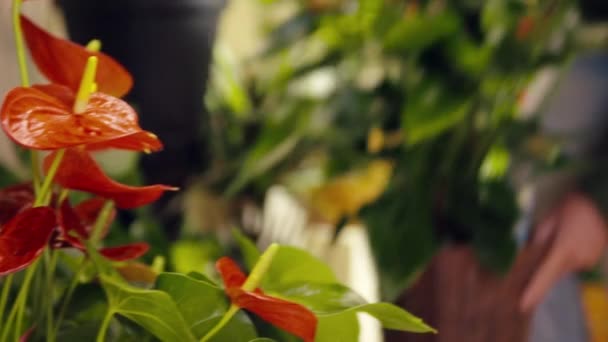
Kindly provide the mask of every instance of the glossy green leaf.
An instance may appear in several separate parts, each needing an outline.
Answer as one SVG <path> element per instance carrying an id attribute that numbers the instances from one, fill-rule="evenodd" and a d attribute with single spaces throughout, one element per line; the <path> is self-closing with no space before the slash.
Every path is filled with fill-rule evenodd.
<path id="1" fill-rule="evenodd" d="M 261 254 L 256 245 L 237 228 L 233 228 L 232 233 L 239 247 L 244 260 L 246 266 L 248 270 L 252 270 L 255 265 Z"/>
<path id="2" fill-rule="evenodd" d="M 436 330 L 424 323 L 421 319 L 390 303 L 371 303 L 350 308 L 339 313 L 340 314 L 347 312 L 360 312 L 368 314 L 378 319 L 384 328 L 389 329 L 422 333 L 427 332 L 436 332 Z M 319 317 L 332 316 L 330 315 L 319 315 Z"/>
<path id="3" fill-rule="evenodd" d="M 366 303 L 366 301 L 353 291 L 347 287 L 343 285 L 335 283 L 331 284 L 321 284 L 306 282 L 302 282 L 278 287 L 274 289 L 273 296 L 275 293 L 280 297 L 302 304 L 317 314 L 329 314 L 345 310 Z"/>
<path id="4" fill-rule="evenodd" d="M 223 289 L 210 283 L 209 280 L 202 280 L 176 273 L 163 273 L 158 277 L 157 284 L 157 288 L 169 294 L 174 301 L 194 335 L 199 338 L 205 335 L 218 322 L 229 307 L 229 303 L 224 293 Z M 211 340 L 214 341 L 232 341 L 236 342 L 247 341 L 257 336 L 254 327 L 245 314 L 241 312 L 234 317 L 222 331 Z"/>
<path id="5" fill-rule="evenodd" d="M 250 342 L 278 342 L 274 340 L 269 338 L 257 338 L 249 341 Z"/>
<path id="6" fill-rule="evenodd" d="M 359 338 L 359 330 L 360 330 L 356 312 L 348 311 L 332 315 L 319 317 L 318 321 L 317 332 L 315 338 L 315 342 L 334 342 L 338 341 L 343 342 L 358 342 Z"/>
<path id="7" fill-rule="evenodd" d="M 196 341 L 173 299 L 167 293 L 156 290 L 146 290 L 137 288 L 117 281 L 109 277 L 101 276 L 102 284 L 109 302 L 109 309 L 108 315 L 117 314 L 125 317 L 141 326 L 161 340 L 170 342 L 175 341 Z"/>
<path id="8" fill-rule="evenodd" d="M 262 288 L 269 292 L 286 284 L 292 284 L 300 282 L 306 282 L 324 284 L 336 283 L 337 280 L 332 270 L 323 262 L 305 251 L 293 247 L 285 246 L 281 246 L 273 259 L 270 269 L 264 278 Z"/>

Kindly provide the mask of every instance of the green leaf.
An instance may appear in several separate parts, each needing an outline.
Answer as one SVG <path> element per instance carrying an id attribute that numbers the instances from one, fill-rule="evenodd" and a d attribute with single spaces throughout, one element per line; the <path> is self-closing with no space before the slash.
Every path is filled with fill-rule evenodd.
<path id="1" fill-rule="evenodd" d="M 387 49 L 394 51 L 417 51 L 422 50 L 455 33 L 460 29 L 460 19 L 457 14 L 448 12 L 443 12 L 436 15 L 428 15 L 416 14 L 404 20 L 400 21 L 390 29 L 385 38 L 384 44 Z"/>
<path id="2" fill-rule="evenodd" d="M 331 284 L 320 284 L 308 282 L 301 282 L 275 288 L 273 295 L 278 293 L 277 297 L 281 297 L 288 300 L 304 305 L 317 314 L 328 314 L 342 311 L 355 306 L 361 305 L 367 302 L 353 291 L 347 287 L 343 285 L 335 283 Z"/>
<path id="3" fill-rule="evenodd" d="M 457 96 L 444 88 L 440 83 L 428 80 L 416 88 L 412 93 L 409 101 L 407 101 L 402 114 L 403 129 L 406 137 L 406 142 L 411 145 L 416 144 L 439 135 L 460 122 L 465 118 L 472 106 L 472 102 L 468 100 L 464 94 Z"/>
<path id="4" fill-rule="evenodd" d="M 332 270 L 322 261 L 313 256 L 307 252 L 293 247 L 281 246 L 273 259 L 271 266 L 264 279 L 262 288 L 267 291 L 271 291 L 287 284 L 292 284 L 300 282 L 304 282 L 324 284 L 336 283 L 337 280 Z"/>
<path id="5" fill-rule="evenodd" d="M 255 265 L 261 254 L 256 245 L 237 228 L 232 228 L 232 234 L 234 238 L 239 246 L 246 266 L 248 270 L 252 270 Z"/>
<path id="6" fill-rule="evenodd" d="M 370 304 L 365 304 L 347 309 L 339 313 L 340 315 L 344 312 L 362 312 L 370 315 L 378 319 L 384 328 L 388 329 L 422 333 L 427 332 L 436 332 L 436 330 L 425 324 L 421 319 L 390 303 L 374 303 Z M 319 317 L 330 316 L 332 315 L 319 315 Z"/>
<path id="7" fill-rule="evenodd" d="M 276 342 L 275 340 L 268 338 L 258 338 L 254 339 L 249 341 L 250 342 Z"/>
<path id="8" fill-rule="evenodd" d="M 172 298 L 167 293 L 156 290 L 146 290 L 137 288 L 117 281 L 107 276 L 101 276 L 102 284 L 107 296 L 109 304 L 108 315 L 117 314 L 125 317 L 141 326 L 158 338 L 163 341 L 195 341 L 194 337 Z"/>
<path id="9" fill-rule="evenodd" d="M 188 276 L 176 273 L 163 273 L 158 277 L 157 284 L 157 289 L 167 292 L 175 302 L 177 307 L 192 331 L 197 338 L 204 336 L 210 329 L 214 327 L 224 314 L 229 306 L 228 300 L 222 289 L 206 280 L 201 280 Z M 257 336 L 255 329 L 252 324 L 244 313 L 240 311 L 211 341 L 232 341 L 236 342 L 247 341 Z"/>
<path id="10" fill-rule="evenodd" d="M 356 313 L 351 311 L 343 312 L 334 315 L 318 317 L 318 321 L 317 330 L 315 338 L 315 342 L 334 342 L 338 341 L 343 342 L 357 342 L 359 339 L 359 324 Z"/>

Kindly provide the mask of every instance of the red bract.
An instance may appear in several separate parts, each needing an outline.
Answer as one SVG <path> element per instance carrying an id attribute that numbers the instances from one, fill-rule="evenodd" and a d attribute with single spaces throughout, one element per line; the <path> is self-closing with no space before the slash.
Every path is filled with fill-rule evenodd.
<path id="1" fill-rule="evenodd" d="M 21 184 L 10 186 L 1 190 L 0 191 L 0 226 L 3 225 L 11 219 L 18 213 L 24 209 L 31 207 L 34 201 L 35 197 L 31 184 L 27 183 L 25 184 Z"/>
<path id="2" fill-rule="evenodd" d="M 33 60 L 42 74 L 53 83 L 65 85 L 76 92 L 80 84 L 82 73 L 86 64 L 88 57 L 93 56 L 99 57 L 98 67 L 96 79 L 99 91 L 118 97 L 122 97 L 131 89 L 133 82 L 132 77 L 125 68 L 108 55 L 98 52 L 92 52 L 79 45 L 69 41 L 55 37 L 37 26 L 24 16 L 21 16 L 21 24 L 26 42 L 30 50 Z"/>
<path id="3" fill-rule="evenodd" d="M 92 199 L 84 202 L 74 208 L 72 208 L 67 200 L 62 203 L 58 214 L 59 232 L 58 242 L 78 249 L 82 251 L 87 251 L 81 239 L 89 239 L 92 232 L 93 225 L 95 220 L 91 220 L 93 212 L 100 212 L 103 201 L 100 206 L 98 199 Z M 114 261 L 125 261 L 137 258 L 145 254 L 149 248 L 148 244 L 144 243 L 134 243 L 120 246 L 101 248 L 99 251 L 101 255 Z M 107 228 L 116 214 L 113 210 L 106 225 Z M 102 239 L 107 235 L 107 229 L 106 227 L 99 237 Z"/>
<path id="4" fill-rule="evenodd" d="M 0 111 L 0 117 L 4 131 L 17 143 L 27 148 L 42 150 L 50 150 L 85 145 L 90 149 L 114 148 L 141 151 L 156 151 L 162 149 L 162 144 L 154 134 L 143 130 L 138 124 L 138 117 L 134 110 L 125 102 L 117 98 L 101 93 L 93 93 L 83 113 L 74 114 L 72 107 L 75 99 L 74 92 L 64 86 L 52 84 L 50 85 L 38 85 L 31 87 L 19 87 L 12 90 L 6 95 L 5 101 Z"/>
<path id="5" fill-rule="evenodd" d="M 54 178 L 55 183 L 65 188 L 83 191 L 92 193 L 104 198 L 113 200 L 117 207 L 125 209 L 134 208 L 148 204 L 155 201 L 166 191 L 174 191 L 178 188 L 164 185 L 154 185 L 139 187 L 125 185 L 114 181 L 107 177 L 88 152 L 78 148 L 66 149 L 61 163 Z M 46 173 L 55 157 L 57 152 L 53 152 L 44 159 L 43 167 Z"/>
<path id="6" fill-rule="evenodd" d="M 216 262 L 216 268 L 221 275 L 225 285 L 225 291 L 233 304 L 241 308 L 249 311 L 257 315 L 264 320 L 292 334 L 301 338 L 306 342 L 313 342 L 316 330 L 317 322 L 316 316 L 307 308 L 299 304 L 265 295 L 260 289 L 253 292 L 244 291 L 241 287 L 247 278 L 234 261 L 227 257 L 223 257 Z"/>
<path id="7" fill-rule="evenodd" d="M 39 207 L 26 209 L 19 213 L 3 226 L 0 235 L 0 276 L 16 272 L 30 265 L 42 252 L 47 244 L 56 225 L 56 220 L 55 215 L 52 209 L 48 207 Z"/>

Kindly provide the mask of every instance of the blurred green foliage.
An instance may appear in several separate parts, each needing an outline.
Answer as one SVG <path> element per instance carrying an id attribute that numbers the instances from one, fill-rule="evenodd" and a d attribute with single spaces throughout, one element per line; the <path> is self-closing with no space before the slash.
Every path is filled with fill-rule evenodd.
<path id="1" fill-rule="evenodd" d="M 384 295 L 391 299 L 405 287 L 445 242 L 472 244 L 483 264 L 502 271 L 507 270 L 516 252 L 512 229 L 519 213 L 508 171 L 514 161 L 527 160 L 546 168 L 550 149 L 532 150 L 529 141 L 538 135 L 536 122 L 518 115 L 527 87 L 537 72 L 546 66 L 559 66 L 573 53 L 578 11 L 576 1 L 472 0 L 447 1 L 439 0 L 294 0 L 290 1 L 266 1 L 268 42 L 263 51 L 243 65 L 234 64 L 224 51 L 218 51 L 207 101 L 212 113 L 213 133 L 209 138 L 214 148 L 214 167 L 207 177 L 210 185 L 230 196 L 244 195 L 260 199 L 269 185 L 280 182 L 301 193 L 293 184 L 309 184 L 302 169 L 319 168 L 323 177 L 314 184 L 320 186 L 380 158 L 393 161 L 394 169 L 384 193 L 359 213 L 368 228 L 382 280 Z M 273 10 L 291 8 L 288 19 L 276 21 Z M 373 129 L 380 132 L 379 145 L 370 149 L 370 133 Z"/>

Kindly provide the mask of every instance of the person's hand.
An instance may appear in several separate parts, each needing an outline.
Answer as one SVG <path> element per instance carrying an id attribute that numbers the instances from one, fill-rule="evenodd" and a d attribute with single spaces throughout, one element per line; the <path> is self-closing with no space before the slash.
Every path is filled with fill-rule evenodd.
<path id="1" fill-rule="evenodd" d="M 600 259 L 608 243 L 608 228 L 604 219 L 590 199 L 581 194 L 575 193 L 567 196 L 560 206 L 551 211 L 537 226 L 532 244 L 544 244 L 553 237 L 552 245 L 540 267 L 533 276 L 524 293 L 520 303 L 521 311 L 528 312 L 537 305 L 552 286 L 563 276 L 569 273 L 583 270 L 593 267 Z"/>

